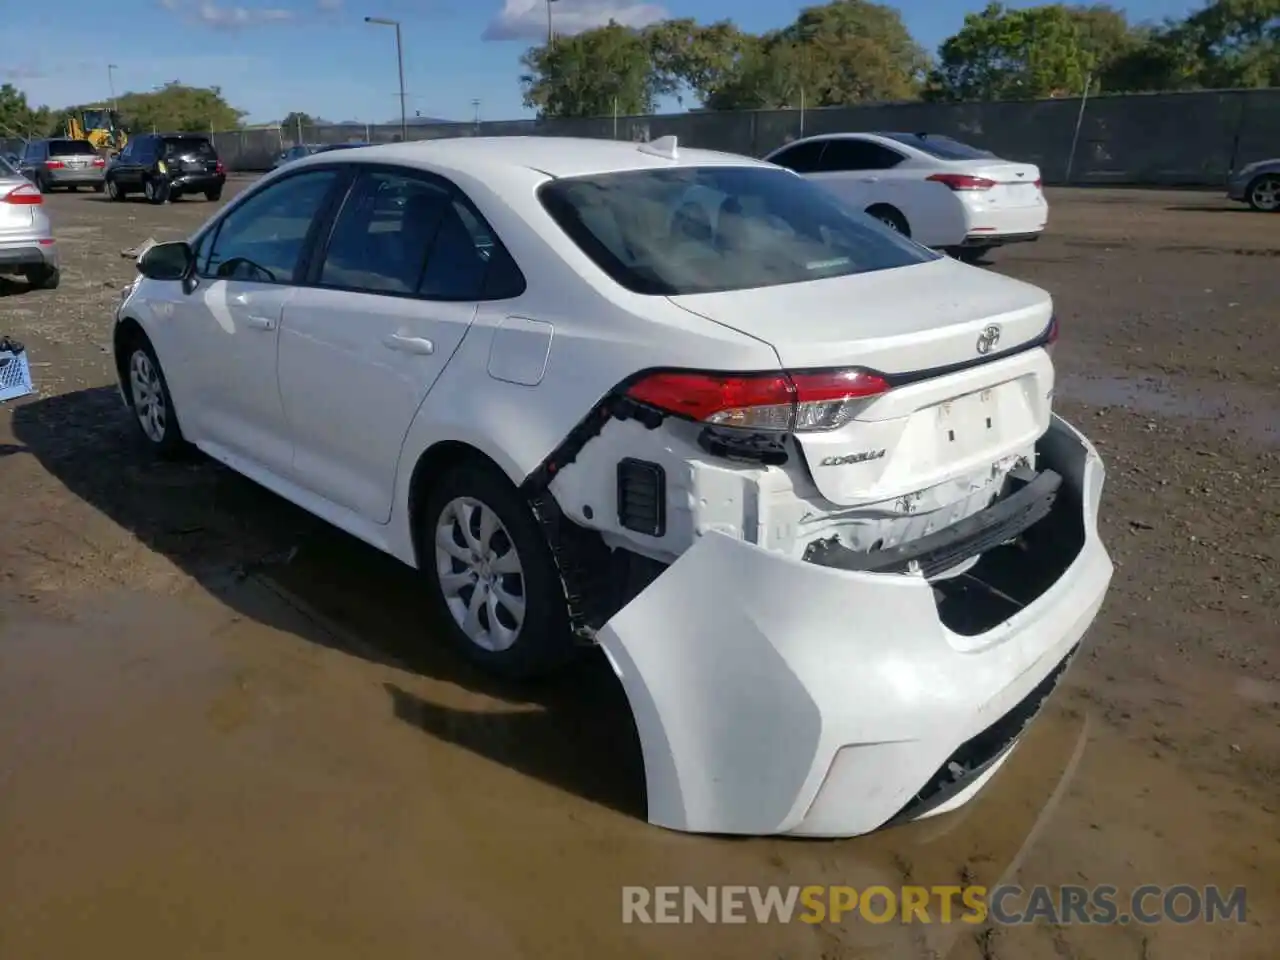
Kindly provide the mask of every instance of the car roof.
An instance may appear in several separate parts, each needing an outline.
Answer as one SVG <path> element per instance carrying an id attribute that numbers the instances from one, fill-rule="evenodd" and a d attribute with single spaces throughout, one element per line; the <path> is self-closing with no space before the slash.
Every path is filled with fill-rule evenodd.
<path id="1" fill-rule="evenodd" d="M 389 163 L 432 170 L 476 174 L 480 167 L 492 172 L 530 170 L 555 178 L 637 170 L 716 165 L 743 166 L 768 166 L 761 161 L 739 155 L 677 146 L 675 159 L 645 151 L 646 144 L 602 139 L 528 136 L 524 137 L 464 137 L 402 142 L 363 147 L 350 151 L 344 159 Z M 298 163 L 324 162 L 322 153 Z"/>

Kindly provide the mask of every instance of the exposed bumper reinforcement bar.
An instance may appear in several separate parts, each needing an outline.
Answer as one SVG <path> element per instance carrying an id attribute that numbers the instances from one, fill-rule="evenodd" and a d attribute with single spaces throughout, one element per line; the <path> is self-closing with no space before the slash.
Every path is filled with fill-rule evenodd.
<path id="1" fill-rule="evenodd" d="M 1052 509 L 1062 482 L 1061 475 L 1051 470 L 1044 470 L 1015 492 L 988 508 L 936 532 L 898 546 L 867 552 L 853 551 L 834 538 L 815 542 L 806 549 L 803 560 L 820 565 L 853 572 L 899 573 L 907 571 L 912 563 L 918 563 L 921 572 L 927 579 L 1016 537 L 1047 516 Z"/>

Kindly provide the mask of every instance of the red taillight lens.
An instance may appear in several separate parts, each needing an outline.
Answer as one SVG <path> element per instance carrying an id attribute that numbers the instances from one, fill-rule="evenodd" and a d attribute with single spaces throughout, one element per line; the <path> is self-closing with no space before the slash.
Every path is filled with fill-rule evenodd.
<path id="1" fill-rule="evenodd" d="M 891 385 L 876 373 L 854 368 L 841 370 L 788 372 L 745 375 L 695 372 L 662 372 L 644 377 L 629 388 L 626 394 L 632 399 L 671 413 L 710 425 L 763 431 L 798 432 L 829 430 L 846 424 L 855 414 L 859 401 L 888 391 Z"/>
<path id="2" fill-rule="evenodd" d="M 57 169 L 64 168 L 64 162 L 56 160 L 45 160 L 44 165 L 50 169 Z"/>
<path id="3" fill-rule="evenodd" d="M 1034 182 L 1035 188 L 1043 190 L 1043 183 L 1041 178 L 1037 178 Z"/>
<path id="4" fill-rule="evenodd" d="M 102 157 L 98 157 L 94 159 L 93 164 L 94 167 L 105 167 L 105 161 Z"/>
<path id="5" fill-rule="evenodd" d="M 17 205 L 40 205 L 43 201 L 42 196 L 38 188 L 29 184 L 24 184 L 13 189 L 2 198 L 5 203 Z"/>
<path id="6" fill-rule="evenodd" d="M 1051 319 L 1046 335 L 1046 345 L 1051 346 L 1056 343 L 1059 337 L 1059 323 L 1055 314 Z"/>
<path id="7" fill-rule="evenodd" d="M 215 169 L 215 173 L 219 174 L 223 174 L 225 171 L 224 165 L 222 161 L 218 159 Z"/>
<path id="8" fill-rule="evenodd" d="M 959 174 L 940 173 L 929 176 L 927 180 L 941 183 L 954 191 L 983 191 L 991 189 L 997 185 L 995 181 L 986 178 L 969 175 Z"/>

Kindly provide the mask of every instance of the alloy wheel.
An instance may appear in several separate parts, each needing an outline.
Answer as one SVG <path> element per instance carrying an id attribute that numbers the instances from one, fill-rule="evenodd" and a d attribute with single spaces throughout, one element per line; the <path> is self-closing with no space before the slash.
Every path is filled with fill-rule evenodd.
<path id="1" fill-rule="evenodd" d="M 153 443 L 160 444 L 165 440 L 167 425 L 167 410 L 163 386 L 159 373 L 147 352 L 142 349 L 135 349 L 130 360 L 130 385 L 134 409 L 143 433 Z"/>
<path id="2" fill-rule="evenodd" d="M 1257 181 L 1251 189 L 1250 198 L 1254 206 L 1261 210 L 1270 211 L 1275 211 L 1280 208 L 1280 177 L 1264 177 Z"/>
<path id="3" fill-rule="evenodd" d="M 514 542 L 498 515 L 484 503 L 471 497 L 457 497 L 446 504 L 437 521 L 434 541 L 437 576 L 445 603 L 455 622 L 472 643 L 486 651 L 499 652 L 509 649 L 519 638 L 526 611 L 525 575 Z"/>

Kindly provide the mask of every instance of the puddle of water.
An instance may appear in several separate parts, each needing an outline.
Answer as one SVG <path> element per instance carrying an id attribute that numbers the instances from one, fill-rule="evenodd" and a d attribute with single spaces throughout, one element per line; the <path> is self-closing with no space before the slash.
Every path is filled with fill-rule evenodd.
<path id="1" fill-rule="evenodd" d="M 1096 406 L 1117 406 L 1150 416 L 1184 418 L 1208 423 L 1221 430 L 1233 429 L 1246 438 L 1271 446 L 1280 446 L 1280 410 L 1275 400 L 1262 392 L 1233 385 L 1215 385 L 1211 394 L 1205 390 L 1180 391 L 1169 381 L 1161 378 L 1114 375 L 1085 376 L 1065 372 L 1057 378 L 1056 393 L 1068 399 Z"/>

